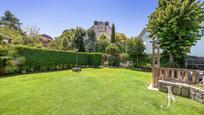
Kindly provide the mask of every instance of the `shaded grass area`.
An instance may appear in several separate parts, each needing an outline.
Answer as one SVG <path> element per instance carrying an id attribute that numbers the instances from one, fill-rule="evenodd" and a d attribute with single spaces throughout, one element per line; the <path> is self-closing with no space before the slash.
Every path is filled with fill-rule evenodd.
<path id="1" fill-rule="evenodd" d="M 124 69 L 111 69 L 107 68 L 101 69 L 93 69 L 84 69 L 79 73 L 75 73 L 69 70 L 65 71 L 54 72 L 44 73 L 40 73 L 21 75 L 17 75 L 12 77 L 0 78 L 0 114 L 19 114 L 44 115 L 49 114 L 63 115 L 67 114 L 72 115 L 80 114 L 84 115 L 97 114 L 109 114 L 114 115 L 123 114 L 130 115 L 128 114 L 153 115 L 172 115 L 176 114 L 181 115 L 204 115 L 204 105 L 201 104 L 189 99 L 180 97 L 176 97 L 176 102 L 172 104 L 171 108 L 166 110 L 161 109 L 160 106 L 161 104 L 165 106 L 167 103 L 166 94 L 161 92 L 153 91 L 146 89 L 151 82 L 151 73 L 138 72 Z"/>

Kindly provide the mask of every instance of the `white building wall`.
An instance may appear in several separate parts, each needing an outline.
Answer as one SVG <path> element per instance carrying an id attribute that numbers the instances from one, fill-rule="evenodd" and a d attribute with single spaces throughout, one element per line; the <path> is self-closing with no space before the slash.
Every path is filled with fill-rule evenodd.
<path id="1" fill-rule="evenodd" d="M 146 32 L 145 32 L 142 37 L 142 38 L 144 42 L 144 44 L 146 48 L 146 50 L 145 50 L 147 54 L 151 54 L 152 52 L 152 47 L 151 38 L 148 37 L 148 33 Z"/>
<path id="2" fill-rule="evenodd" d="M 203 34 L 200 40 L 198 41 L 197 41 L 196 45 L 191 48 L 189 55 L 193 56 L 204 57 L 204 31 L 203 29 Z M 140 34 L 139 38 L 143 40 L 144 42 L 144 44 L 146 48 L 146 53 L 148 54 L 152 54 L 152 44 L 150 42 L 152 39 L 148 37 L 148 32 L 143 30 L 144 31 Z"/>
<path id="3" fill-rule="evenodd" d="M 199 41 L 197 41 L 196 45 L 192 47 L 189 55 L 193 56 L 204 57 L 204 37 L 203 35 Z"/>

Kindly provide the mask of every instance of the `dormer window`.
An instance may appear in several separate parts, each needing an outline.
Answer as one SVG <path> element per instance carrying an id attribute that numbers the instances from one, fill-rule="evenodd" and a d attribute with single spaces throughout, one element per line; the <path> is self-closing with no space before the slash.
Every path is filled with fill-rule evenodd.
<path id="1" fill-rule="evenodd" d="M 99 23 L 96 21 L 94 21 L 94 25 L 97 25 Z"/>

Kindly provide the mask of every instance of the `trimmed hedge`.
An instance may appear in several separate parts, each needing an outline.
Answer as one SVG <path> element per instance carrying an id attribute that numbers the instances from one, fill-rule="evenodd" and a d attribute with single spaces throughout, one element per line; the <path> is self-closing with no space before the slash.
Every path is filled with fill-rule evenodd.
<path id="1" fill-rule="evenodd" d="M 53 50 L 45 49 L 33 48 L 22 46 L 16 46 L 16 48 L 18 55 L 23 56 L 25 59 L 25 63 L 22 65 L 21 70 L 32 71 L 40 71 L 55 70 L 71 68 L 75 65 L 76 61 L 76 54 L 75 52 L 62 51 L 58 50 Z M 80 52 L 77 54 L 78 56 L 78 65 L 83 66 L 94 66 L 94 67 L 102 65 L 101 64 L 102 54 L 98 53 L 90 53 Z"/>

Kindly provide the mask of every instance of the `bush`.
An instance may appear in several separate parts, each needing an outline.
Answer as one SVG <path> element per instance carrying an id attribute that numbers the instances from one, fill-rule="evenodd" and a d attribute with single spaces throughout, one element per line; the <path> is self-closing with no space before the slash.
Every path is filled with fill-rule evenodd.
<path id="1" fill-rule="evenodd" d="M 57 70 L 71 68 L 75 65 L 76 61 L 76 54 L 75 52 L 71 52 L 55 50 L 42 49 L 26 47 L 24 46 L 16 46 L 16 48 L 18 55 L 25 57 L 25 63 L 22 65 L 21 70 L 31 71 L 40 71 Z M 78 53 L 78 65 L 83 66 L 100 66 L 101 64 L 102 54 L 98 53 Z"/>
<path id="2" fill-rule="evenodd" d="M 6 68 L 10 65 L 11 59 L 12 58 L 6 57 L 0 57 L 0 76 L 5 74 L 6 72 Z"/>
<path id="3" fill-rule="evenodd" d="M 119 56 L 111 55 L 109 55 L 108 60 L 109 67 L 110 66 L 119 66 L 120 62 L 119 58 L 121 58 Z"/>
<path id="4" fill-rule="evenodd" d="M 107 54 L 114 55 L 118 55 L 119 54 L 119 50 L 118 46 L 114 44 L 109 44 L 111 45 L 107 46 L 105 51 Z"/>
<path id="5" fill-rule="evenodd" d="M 14 72 L 16 69 L 16 64 L 14 63 L 15 49 L 14 50 L 12 46 L 4 46 L 4 47 L 0 45 L 0 75 L 6 74 L 7 73 Z"/>
<path id="6" fill-rule="evenodd" d="M 119 66 L 120 60 L 119 50 L 117 46 L 115 44 L 111 44 L 107 47 L 106 48 L 106 52 L 109 56 L 108 59 L 109 66 Z"/>
<path id="7" fill-rule="evenodd" d="M 125 62 L 129 61 L 129 54 L 125 53 L 121 53 L 123 54 L 120 54 L 120 62 Z"/>

